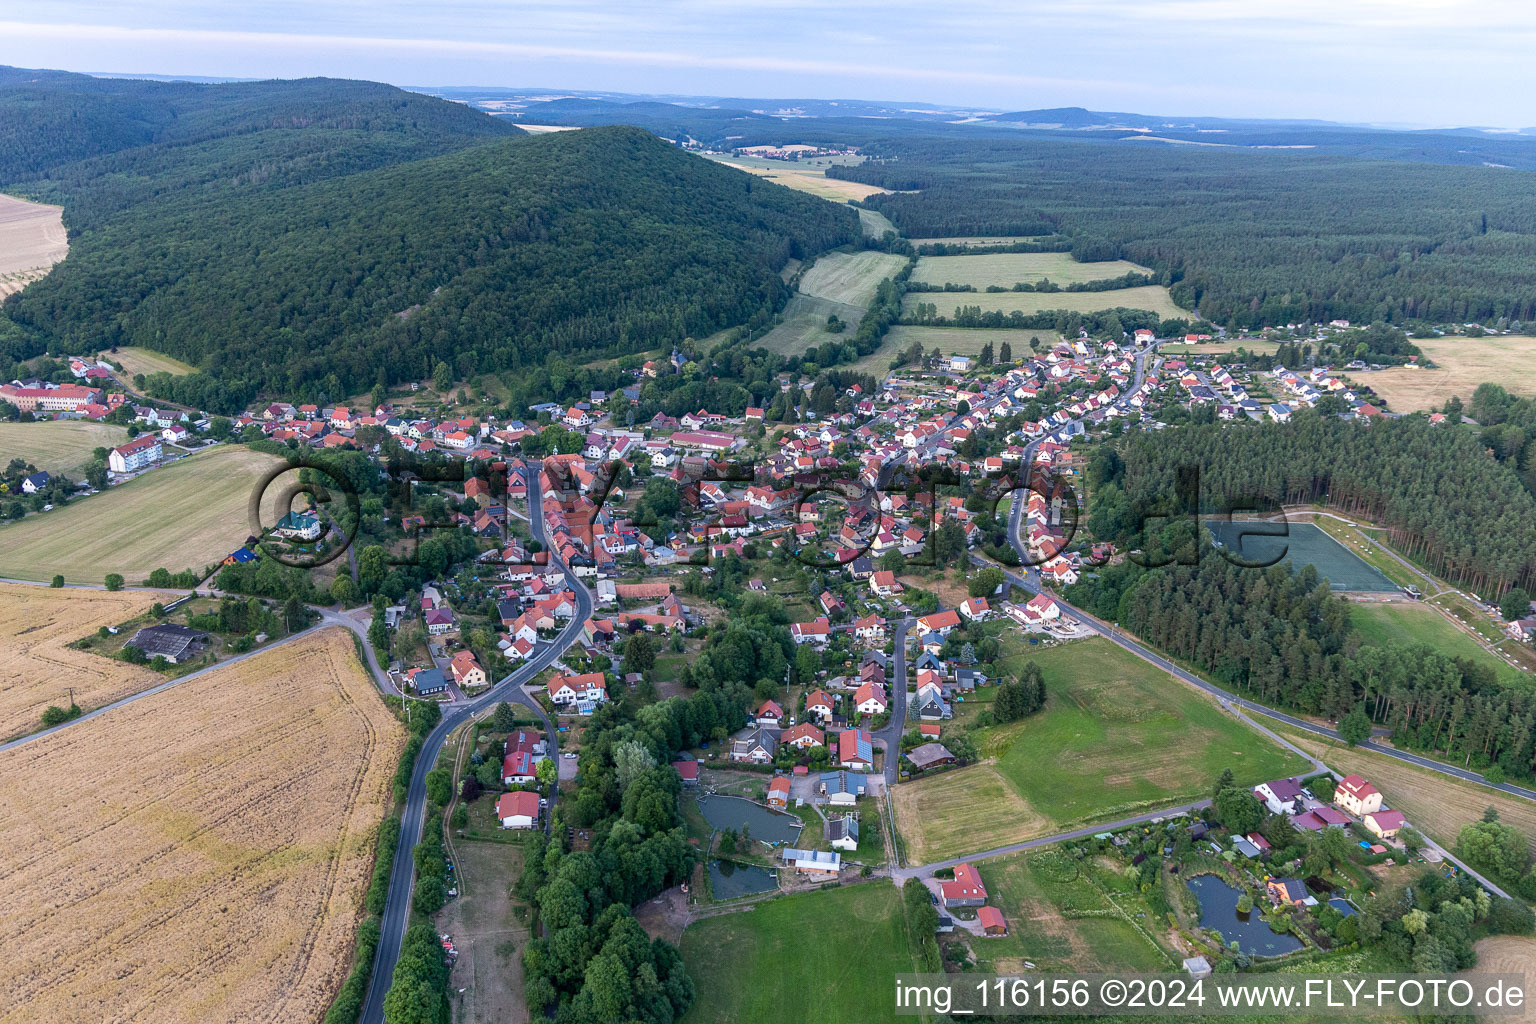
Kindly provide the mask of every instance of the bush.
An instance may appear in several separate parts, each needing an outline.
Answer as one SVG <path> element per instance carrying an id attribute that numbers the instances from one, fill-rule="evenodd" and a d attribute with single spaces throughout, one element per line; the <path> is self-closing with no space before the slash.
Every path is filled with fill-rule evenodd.
<path id="1" fill-rule="evenodd" d="M 42 715 L 42 723 L 44 727 L 52 727 L 71 720 L 80 716 L 82 712 L 77 704 L 72 704 L 68 709 L 57 706 L 49 706 Z"/>

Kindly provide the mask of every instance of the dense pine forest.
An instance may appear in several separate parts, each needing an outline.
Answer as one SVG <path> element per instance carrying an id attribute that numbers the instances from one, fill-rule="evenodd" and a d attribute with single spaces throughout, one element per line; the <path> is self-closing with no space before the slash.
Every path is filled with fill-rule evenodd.
<path id="1" fill-rule="evenodd" d="M 132 120 L 110 145 L 62 132 L 57 154 L 0 141 L 0 184 L 64 206 L 72 253 L 51 275 L 4 304 L 0 340 L 10 361 L 50 351 L 93 351 L 132 343 L 172 354 L 206 372 L 178 385 L 184 401 L 227 412 L 263 392 L 293 393 L 325 383 L 326 399 L 429 375 L 443 361 L 461 377 L 543 364 L 549 352 L 591 358 L 658 348 L 736 324 L 767 320 L 786 297 L 779 271 L 789 258 L 812 255 L 858 236 L 854 212 L 682 153 L 643 131 L 619 127 L 535 137 L 461 106 L 366 83 L 315 81 L 214 87 L 177 85 L 163 95 L 149 82 L 82 108 Z M 0 110 L 21 109 L 34 128 L 52 124 L 77 97 L 77 76 L 63 76 L 63 98 L 50 99 L 49 82 L 0 85 Z M 210 90 L 224 99 L 182 112 L 183 97 Z"/>
<path id="2" fill-rule="evenodd" d="M 1506 168 L 1394 163 L 1296 151 L 1230 152 L 1203 147 L 1196 151 L 1035 141 L 909 139 L 876 141 L 866 148 L 871 161 L 828 172 L 898 191 L 866 200 L 912 238 L 979 234 L 1070 235 L 1081 259 L 1127 258 L 1154 268 L 1180 304 L 1219 324 L 1250 328 L 1308 320 L 1457 322 L 1536 319 L 1536 282 L 1528 272 L 1536 253 L 1536 177 Z"/>
<path id="3" fill-rule="evenodd" d="M 1392 544 L 1445 578 L 1492 598 L 1513 585 L 1529 590 L 1536 581 L 1536 498 L 1523 486 L 1514 466 L 1489 454 L 1476 433 L 1414 416 L 1365 423 L 1305 412 L 1286 425 L 1231 429 L 1211 423 L 1134 436 L 1121 456 L 1107 453 L 1094 469 L 1108 484 L 1099 488 L 1091 525 L 1096 536 L 1135 546 L 1138 526 L 1144 517 L 1166 515 L 1181 467 L 1199 467 L 1202 510 L 1269 508 L 1319 500 L 1386 524 Z"/>

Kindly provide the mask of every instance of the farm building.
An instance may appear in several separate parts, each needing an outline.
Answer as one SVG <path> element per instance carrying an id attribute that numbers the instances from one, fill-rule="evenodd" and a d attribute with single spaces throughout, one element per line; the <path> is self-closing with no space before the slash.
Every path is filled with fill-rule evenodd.
<path id="1" fill-rule="evenodd" d="M 199 654 L 208 646 L 209 634 L 174 624 L 158 624 L 141 628 L 124 646 L 138 648 L 148 658 L 160 657 L 172 664 L 179 664 Z"/>
<path id="2" fill-rule="evenodd" d="M 988 906 L 981 906 L 977 912 L 978 921 L 982 927 L 984 934 L 990 936 L 1003 936 L 1007 934 L 1006 921 L 1001 911 L 994 907 Z"/>
<path id="3" fill-rule="evenodd" d="M 936 742 L 928 742 L 912 749 L 907 756 L 917 770 L 921 771 L 935 766 L 953 763 L 955 759 L 953 754 L 941 744 Z"/>

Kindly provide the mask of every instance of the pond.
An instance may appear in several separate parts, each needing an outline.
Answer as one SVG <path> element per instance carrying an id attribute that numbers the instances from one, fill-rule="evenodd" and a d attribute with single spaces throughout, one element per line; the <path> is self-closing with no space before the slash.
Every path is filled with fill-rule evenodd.
<path id="1" fill-rule="evenodd" d="M 714 898 L 721 901 L 776 890 L 778 884 L 773 874 L 758 866 L 740 864 L 726 860 L 711 860 L 708 865 L 711 888 Z"/>
<path id="2" fill-rule="evenodd" d="M 1335 897 L 1329 900 L 1327 903 L 1341 914 L 1346 917 L 1354 916 L 1357 912 L 1355 907 L 1349 900 Z"/>
<path id="3" fill-rule="evenodd" d="M 1189 879 L 1186 884 L 1200 904 L 1200 927 L 1218 930 L 1228 943 L 1235 939 L 1243 952 L 1253 956 L 1270 957 L 1291 952 L 1303 946 L 1295 935 L 1274 933 L 1262 918 L 1263 901 L 1256 903 L 1254 911 L 1242 915 L 1236 909 L 1242 892 L 1216 875 L 1201 875 Z"/>
<path id="4" fill-rule="evenodd" d="M 741 832 L 745 826 L 753 839 L 775 844 L 792 842 L 798 839 L 803 822 L 797 817 L 776 812 L 745 798 L 715 794 L 699 796 L 696 801 L 701 814 L 712 828 L 722 831 L 729 828 Z"/>

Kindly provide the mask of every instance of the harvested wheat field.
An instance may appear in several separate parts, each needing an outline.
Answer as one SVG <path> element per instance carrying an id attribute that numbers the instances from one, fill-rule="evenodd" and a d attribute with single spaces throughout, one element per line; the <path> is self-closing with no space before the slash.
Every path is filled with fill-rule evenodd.
<path id="1" fill-rule="evenodd" d="M 1478 961 L 1472 971 L 1478 974 L 1526 974 L 1528 986 L 1532 975 L 1536 973 L 1536 937 L 1500 935 L 1479 939 L 1474 946 Z M 1508 1024 L 1533 1024 L 1536 1020 L 1536 1005 L 1528 997 L 1522 1012 L 1516 1014 L 1484 1015 L 1480 1019 Z"/>
<path id="2" fill-rule="evenodd" d="M 1454 336 L 1430 339 L 1413 339 L 1413 343 L 1438 365 L 1436 369 L 1415 369 L 1403 367 L 1348 375 L 1353 382 L 1371 387 L 1396 412 L 1424 411 L 1440 405 L 1455 394 L 1468 403 L 1479 384 L 1489 382 L 1500 384 L 1512 393 L 1525 396 L 1536 395 L 1536 384 L 1529 371 L 1532 357 L 1536 355 L 1536 338 L 1521 336 L 1505 336 L 1474 338 Z"/>
<path id="3" fill-rule="evenodd" d="M 74 687 L 74 701 L 87 711 L 163 682 L 163 676 L 145 667 L 114 661 L 92 653 L 70 649 L 67 645 L 105 625 L 114 625 L 148 611 L 156 594 L 54 589 L 16 584 L 0 584 L 0 739 L 41 728 L 40 716 L 49 704 L 68 706 L 67 687 Z"/>
<path id="4" fill-rule="evenodd" d="M 371 837 L 385 813 L 403 731 L 380 701 L 347 633 L 338 628 L 318 632 L 0 755 L 0 876 L 7 880 L 0 894 L 0 1024 L 51 1022 L 194 1024 L 319 1021 L 349 969 L 353 939 L 372 865 Z"/>
<path id="5" fill-rule="evenodd" d="M 62 207 L 33 203 L 8 195 L 0 194 L 0 298 L 19 290 L 32 281 L 42 277 L 67 254 L 68 245 L 66 232 L 62 222 Z"/>

